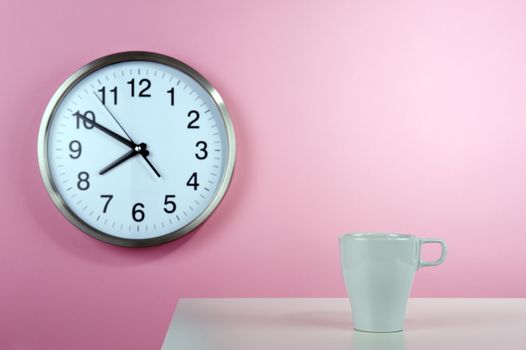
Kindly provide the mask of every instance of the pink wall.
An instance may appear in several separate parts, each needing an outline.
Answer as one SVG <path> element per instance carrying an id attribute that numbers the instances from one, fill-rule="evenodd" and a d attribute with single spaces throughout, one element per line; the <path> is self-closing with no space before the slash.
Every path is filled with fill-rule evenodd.
<path id="1" fill-rule="evenodd" d="M 364 230 L 405 232 L 445 238 L 451 250 L 445 266 L 418 271 L 413 296 L 526 297 L 526 6 L 520 1 L 290 1 L 80 1 L 1 1 L 0 6 L 0 108 L 1 212 L 0 277 L 0 349 L 158 349 L 178 297 L 226 296 L 345 296 L 338 263 L 337 235 L 342 232 Z M 54 208 L 41 183 L 36 160 L 36 138 L 42 112 L 54 90 L 76 68 L 101 55 L 131 49 L 158 51 L 179 58 L 199 70 L 220 90 L 232 114 L 238 138 L 238 164 L 231 188 L 220 208 L 197 232 L 173 244 L 142 250 L 118 248 L 97 241 L 77 231 Z"/>

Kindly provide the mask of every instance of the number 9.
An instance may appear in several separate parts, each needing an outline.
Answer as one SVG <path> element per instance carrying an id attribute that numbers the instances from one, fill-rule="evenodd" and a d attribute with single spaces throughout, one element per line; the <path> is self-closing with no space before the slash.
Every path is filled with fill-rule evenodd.
<path id="1" fill-rule="evenodd" d="M 73 159 L 78 159 L 80 156 L 82 152 L 82 148 L 81 144 L 78 140 L 74 140 L 70 142 L 69 146 L 69 150 L 73 153 L 68 156 Z"/>

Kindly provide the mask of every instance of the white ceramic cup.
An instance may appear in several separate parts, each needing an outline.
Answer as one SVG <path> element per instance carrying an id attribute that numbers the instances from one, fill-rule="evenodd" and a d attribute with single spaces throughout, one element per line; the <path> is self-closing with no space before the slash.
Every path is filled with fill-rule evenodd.
<path id="1" fill-rule="evenodd" d="M 403 330 L 403 325 L 407 301 L 412 285 L 415 271 L 422 267 L 439 265 L 445 260 L 447 249 L 444 241 L 436 239 L 419 238 L 413 235 L 373 233 L 355 233 L 340 235 L 340 247 L 341 265 L 345 283 L 351 303 L 353 323 L 356 330 L 371 332 L 395 332 Z M 421 260 L 421 246 L 427 243 L 436 243 L 441 245 L 441 257 L 435 261 L 428 262 Z"/>

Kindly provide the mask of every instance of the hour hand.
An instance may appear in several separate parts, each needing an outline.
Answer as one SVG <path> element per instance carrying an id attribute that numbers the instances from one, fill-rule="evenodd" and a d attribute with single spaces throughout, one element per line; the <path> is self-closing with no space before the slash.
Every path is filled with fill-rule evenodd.
<path id="1" fill-rule="evenodd" d="M 142 149 L 141 146 L 136 146 L 136 147 L 114 161 L 107 165 L 107 166 L 100 170 L 99 174 L 102 175 L 106 173 L 124 162 L 129 159 L 139 154 L 144 154 L 146 155 L 150 153 L 145 149 Z"/>

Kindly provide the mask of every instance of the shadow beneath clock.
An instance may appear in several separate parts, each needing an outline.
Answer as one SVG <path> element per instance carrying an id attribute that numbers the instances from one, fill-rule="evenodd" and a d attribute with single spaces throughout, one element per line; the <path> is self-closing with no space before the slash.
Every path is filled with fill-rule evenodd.
<path id="1" fill-rule="evenodd" d="M 38 227 L 38 233 L 46 236 L 46 240 L 54 244 L 61 249 L 75 256 L 91 262 L 103 265 L 122 265 L 139 264 L 160 259 L 176 251 L 193 239 L 195 235 L 199 233 L 199 228 L 174 241 L 157 246 L 136 248 L 116 246 L 93 238 L 79 230 L 71 224 L 58 212 L 49 199 L 45 198 L 50 202 L 45 205 L 41 205 L 33 200 L 27 200 L 28 210 Z M 48 196 L 43 190 L 42 197 Z"/>
<path id="2" fill-rule="evenodd" d="M 180 249 L 195 237 L 199 233 L 200 227 L 182 237 L 176 240 L 157 246 L 136 248 L 116 246 L 96 239 L 82 232 L 67 221 L 56 209 L 48 198 L 45 198 L 50 202 L 43 206 L 33 200 L 27 200 L 29 212 L 39 228 L 38 233 L 46 236 L 46 240 L 57 246 L 58 248 L 84 260 L 92 262 L 97 264 L 109 266 L 126 266 L 145 263 L 161 259 L 171 254 Z M 41 197 L 48 197 L 44 189 Z"/>

